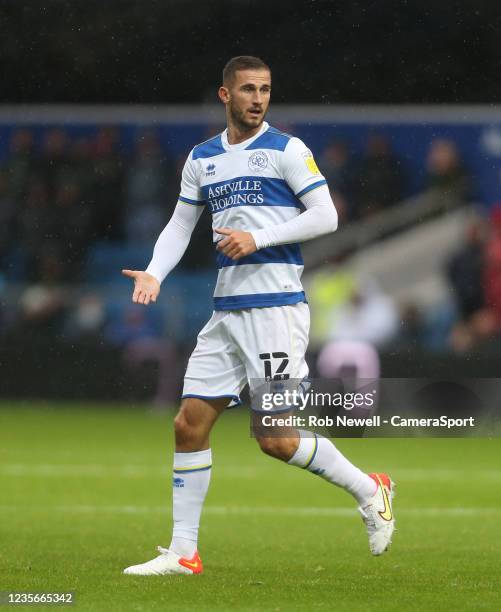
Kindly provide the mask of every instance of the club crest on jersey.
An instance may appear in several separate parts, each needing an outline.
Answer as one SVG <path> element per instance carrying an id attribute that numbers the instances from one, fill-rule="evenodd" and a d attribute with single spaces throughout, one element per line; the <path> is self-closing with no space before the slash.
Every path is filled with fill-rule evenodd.
<path id="1" fill-rule="evenodd" d="M 260 172 L 266 169 L 268 165 L 268 158 L 267 154 L 263 151 L 256 151 L 249 157 L 248 164 L 249 168 L 254 172 Z"/>
<path id="2" fill-rule="evenodd" d="M 211 163 L 207 165 L 205 175 L 208 176 L 215 176 L 216 172 L 215 171 L 216 166 L 212 163 Z"/>

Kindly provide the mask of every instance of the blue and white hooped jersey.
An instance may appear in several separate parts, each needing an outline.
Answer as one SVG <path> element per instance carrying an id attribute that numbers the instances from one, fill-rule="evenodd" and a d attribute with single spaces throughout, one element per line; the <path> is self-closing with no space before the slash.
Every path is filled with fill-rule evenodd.
<path id="1" fill-rule="evenodd" d="M 283 223 L 300 214 L 302 207 L 299 197 L 326 183 L 316 165 L 311 152 L 300 139 L 281 132 L 264 122 L 259 133 L 244 142 L 233 145 L 228 144 L 227 131 L 193 148 L 184 166 L 179 200 L 188 204 L 207 207 L 212 216 L 212 227 L 251 231 Z M 218 276 L 214 296 L 214 310 L 229 310 L 286 305 L 306 301 L 300 278 L 303 270 L 303 261 L 299 245 L 295 243 L 264 248 L 237 261 L 217 253 Z M 216 243 L 222 237 L 214 232 L 213 239 Z"/>

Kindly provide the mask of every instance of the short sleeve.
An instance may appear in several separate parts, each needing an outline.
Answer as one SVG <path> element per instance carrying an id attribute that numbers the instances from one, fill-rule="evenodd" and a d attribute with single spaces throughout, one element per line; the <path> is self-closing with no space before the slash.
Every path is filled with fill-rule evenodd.
<path id="1" fill-rule="evenodd" d="M 193 158 L 193 151 L 191 151 L 185 163 L 182 173 L 181 188 L 179 198 L 179 200 L 185 203 L 195 205 L 203 205 L 204 203 L 195 165 Z"/>
<path id="2" fill-rule="evenodd" d="M 317 166 L 312 153 L 300 139 L 292 137 L 286 147 L 282 159 L 281 170 L 284 179 L 297 197 L 300 197 L 312 190 L 327 183 Z"/>

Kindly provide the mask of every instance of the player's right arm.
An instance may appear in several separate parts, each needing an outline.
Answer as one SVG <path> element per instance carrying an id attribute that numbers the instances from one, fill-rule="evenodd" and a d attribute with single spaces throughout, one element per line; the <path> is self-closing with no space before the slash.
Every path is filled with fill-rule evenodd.
<path id="1" fill-rule="evenodd" d="M 192 153 L 190 153 L 183 170 L 180 196 L 172 217 L 160 235 L 155 245 L 151 261 L 145 271 L 133 270 L 122 270 L 122 274 L 134 280 L 133 302 L 147 305 L 151 301 L 155 302 L 160 291 L 160 285 L 165 278 L 179 262 L 187 248 L 193 231 L 203 211 L 203 202 L 192 158 Z"/>

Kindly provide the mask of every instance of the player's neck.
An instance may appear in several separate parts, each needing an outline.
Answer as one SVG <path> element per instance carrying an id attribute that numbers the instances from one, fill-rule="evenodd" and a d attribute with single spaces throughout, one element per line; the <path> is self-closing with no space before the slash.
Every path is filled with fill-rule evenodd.
<path id="1" fill-rule="evenodd" d="M 227 136 L 228 144 L 232 145 L 239 144 L 251 138 L 257 134 L 264 127 L 262 122 L 258 127 L 249 129 L 250 128 L 241 127 L 236 125 L 229 121 L 228 120 L 227 131 Z"/>

